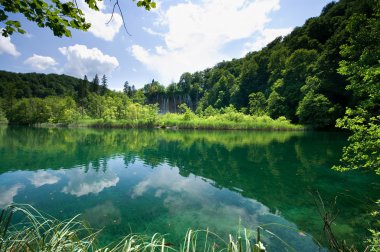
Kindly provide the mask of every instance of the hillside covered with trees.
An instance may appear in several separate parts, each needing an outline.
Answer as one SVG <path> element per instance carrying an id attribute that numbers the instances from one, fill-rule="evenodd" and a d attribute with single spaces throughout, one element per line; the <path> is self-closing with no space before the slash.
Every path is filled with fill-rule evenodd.
<path id="1" fill-rule="evenodd" d="M 355 107 L 366 97 L 355 94 L 352 89 L 346 89 L 350 82 L 350 78 L 344 74 L 343 66 L 345 61 L 359 56 L 361 47 L 354 53 L 349 53 L 344 49 L 355 39 L 360 39 L 360 43 L 366 44 L 372 55 L 372 61 L 367 64 L 378 65 L 379 54 L 378 53 L 379 41 L 378 30 L 365 26 L 366 22 L 376 18 L 379 12 L 379 5 L 377 1 L 369 0 L 342 0 L 338 2 L 333 2 L 324 7 L 320 16 L 308 19 L 302 27 L 296 27 L 288 36 L 277 38 L 260 51 L 248 53 L 244 58 L 222 62 L 210 69 L 193 73 L 184 73 L 178 83 L 172 83 L 167 88 L 154 81 L 144 86 L 144 92 L 149 103 L 159 102 L 161 110 L 175 111 L 177 104 L 184 102 L 199 113 L 203 113 L 225 107 L 231 104 L 243 112 L 260 115 L 266 113 L 274 118 L 285 116 L 293 121 L 318 127 L 327 127 L 335 125 L 335 120 L 343 115 L 346 107 Z M 354 28 L 362 31 L 356 32 L 351 30 L 359 18 L 364 26 Z M 363 38 L 355 38 L 362 32 Z"/>
<path id="2" fill-rule="evenodd" d="M 354 108 L 370 97 L 374 91 L 372 88 L 358 92 L 350 84 L 353 79 L 349 71 L 358 71 L 350 62 L 356 63 L 360 60 L 362 51 L 371 54 L 356 67 L 363 67 L 363 72 L 379 65 L 379 19 L 379 2 L 372 0 L 342 0 L 338 2 L 333 2 L 324 7 L 320 16 L 308 19 L 302 27 L 296 27 L 288 36 L 277 38 L 260 51 L 248 53 L 244 58 L 221 62 L 212 68 L 193 73 L 183 73 L 178 83 L 171 83 L 166 87 L 155 80 L 145 85 L 141 90 L 137 90 L 126 81 L 123 92 L 108 91 L 106 79 L 100 81 L 98 77 L 91 81 L 77 79 L 66 75 L 22 74 L 0 71 L 0 94 L 2 98 L 3 112 L 10 122 L 23 122 L 22 116 L 16 117 L 22 103 L 29 108 L 33 99 L 49 97 L 57 104 L 52 97 L 66 97 L 65 106 L 76 111 L 80 115 L 86 115 L 92 118 L 118 119 L 121 112 L 120 106 L 113 106 L 111 115 L 107 111 L 115 100 L 119 100 L 123 104 L 132 103 L 141 104 L 157 104 L 161 113 L 185 111 L 177 107 L 184 103 L 199 116 L 208 116 L 221 113 L 228 107 L 245 114 L 258 116 L 267 115 L 273 118 L 285 117 L 293 122 L 320 128 L 334 127 L 337 119 L 342 117 L 348 107 Z M 379 75 L 375 73 L 373 84 L 378 87 Z M 371 103 L 376 104 L 377 98 Z M 365 76 L 359 81 L 366 80 Z M 36 99 L 33 103 L 38 104 Z"/>

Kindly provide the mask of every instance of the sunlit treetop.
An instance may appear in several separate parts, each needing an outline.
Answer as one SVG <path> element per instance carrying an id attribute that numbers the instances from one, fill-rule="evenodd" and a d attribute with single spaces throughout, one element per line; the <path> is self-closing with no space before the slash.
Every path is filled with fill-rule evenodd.
<path id="1" fill-rule="evenodd" d="M 54 35 L 60 37 L 64 36 L 69 37 L 71 36 L 70 28 L 86 31 L 90 28 L 91 24 L 86 22 L 85 16 L 82 10 L 79 8 L 76 0 L 67 1 L 57 0 L 53 0 L 49 1 L 45 0 L 0 0 L 0 22 L 6 26 L 1 30 L 2 36 L 6 37 L 16 32 L 23 34 L 27 33 L 22 28 L 21 23 L 17 20 L 9 19 L 8 13 L 19 13 L 26 17 L 30 21 L 35 22 L 40 27 L 48 27 L 53 31 Z M 156 7 L 156 3 L 151 0 L 138 0 L 136 4 L 140 7 L 144 8 L 149 11 L 151 9 Z M 97 4 L 103 0 L 85 0 L 85 2 L 89 8 L 94 10 L 99 11 Z M 121 11 L 118 0 L 112 0 L 114 5 L 113 12 L 116 6 L 118 10 Z"/>

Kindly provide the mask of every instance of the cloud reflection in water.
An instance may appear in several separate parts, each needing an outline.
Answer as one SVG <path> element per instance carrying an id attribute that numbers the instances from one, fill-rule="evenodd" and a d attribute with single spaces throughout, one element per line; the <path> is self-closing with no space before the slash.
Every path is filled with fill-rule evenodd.
<path id="1" fill-rule="evenodd" d="M 13 202 L 14 197 L 18 194 L 19 190 L 23 189 L 24 187 L 24 185 L 17 183 L 9 188 L 3 187 L 5 186 L 0 186 L 0 208 L 5 208 L 5 207 Z"/>
<path id="2" fill-rule="evenodd" d="M 116 186 L 119 181 L 119 177 L 110 169 L 103 171 L 97 171 L 93 169 L 89 169 L 86 173 L 83 168 L 75 168 L 68 170 L 64 170 L 63 172 L 68 179 L 69 180 L 66 186 L 61 191 L 68 194 L 74 195 L 78 197 L 90 194 L 98 194 L 106 188 L 112 187 Z"/>
<path id="3" fill-rule="evenodd" d="M 56 183 L 59 182 L 60 178 L 60 177 L 53 175 L 52 172 L 42 171 L 36 171 L 38 172 L 34 172 L 31 178 L 29 178 L 30 182 L 36 187 L 40 187 L 47 184 L 47 185 L 51 185 Z"/>

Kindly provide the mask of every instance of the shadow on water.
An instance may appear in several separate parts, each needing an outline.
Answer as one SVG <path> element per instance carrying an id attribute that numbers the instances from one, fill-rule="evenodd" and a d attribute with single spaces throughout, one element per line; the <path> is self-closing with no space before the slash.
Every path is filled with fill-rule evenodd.
<path id="1" fill-rule="evenodd" d="M 106 227 L 103 238 L 108 241 L 131 231 L 152 233 L 157 232 L 174 234 L 172 240 L 180 240 L 188 227 L 199 228 L 209 227 L 221 233 L 235 231 L 240 217 L 243 224 L 253 229 L 255 225 L 274 222 L 297 229 L 297 232 L 284 231 L 284 227 L 268 226 L 269 230 L 279 234 L 299 251 L 309 251 L 317 247 L 311 240 L 304 242 L 300 241 L 307 232 L 321 242 L 322 221 L 318 215 L 309 191 L 318 191 L 327 203 L 338 196 L 337 207 L 340 212 L 334 228 L 339 237 L 352 241 L 363 241 L 369 224 L 370 205 L 379 195 L 379 178 L 362 172 L 340 173 L 331 170 L 332 165 L 337 163 L 346 138 L 344 134 L 333 132 L 269 132 L 134 130 L 48 129 L 14 128 L 0 128 L 0 208 L 13 201 L 29 203 L 57 217 L 67 218 L 79 213 L 96 228 Z M 273 248 L 284 247 L 269 235 L 267 240 Z"/>

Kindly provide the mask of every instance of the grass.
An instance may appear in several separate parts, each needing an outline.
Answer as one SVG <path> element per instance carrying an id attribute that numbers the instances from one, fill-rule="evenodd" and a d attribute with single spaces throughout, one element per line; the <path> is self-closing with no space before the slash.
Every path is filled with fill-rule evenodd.
<path id="1" fill-rule="evenodd" d="M 79 220 L 79 215 L 67 220 L 61 221 L 51 216 L 41 213 L 31 206 L 24 204 L 15 204 L 2 210 L 0 214 L 0 252 L 30 252 L 34 251 L 49 252 L 142 252 L 194 252 L 198 251 L 209 252 L 221 251 L 232 252 L 265 252 L 267 251 L 264 245 L 261 241 L 261 233 L 266 232 L 273 238 L 278 239 L 283 245 L 284 250 L 289 251 L 297 251 L 285 241 L 265 228 L 270 225 L 279 225 L 286 229 L 298 230 L 275 223 L 270 223 L 259 226 L 256 231 L 240 228 L 235 236 L 230 234 L 227 241 L 209 230 L 193 230 L 189 229 L 185 235 L 181 244 L 177 247 L 166 240 L 166 235 L 155 234 L 152 236 L 133 234 L 128 235 L 112 243 L 105 246 L 100 246 L 97 237 L 101 231 L 92 229 L 83 221 Z M 379 251 L 379 233 L 373 232 L 372 239 L 367 241 L 368 246 L 365 251 Z M 338 252 L 357 252 L 356 248 L 352 248 L 337 249 Z M 12 225 L 11 220 L 16 215 L 22 218 L 22 221 Z"/>
<path id="2" fill-rule="evenodd" d="M 230 235 L 228 241 L 224 240 L 216 234 L 206 230 L 188 230 L 181 244 L 177 247 L 166 241 L 165 236 L 157 234 L 150 237 L 143 235 L 131 234 L 119 240 L 104 247 L 99 246 L 97 237 L 100 232 L 92 229 L 82 221 L 78 220 L 78 215 L 68 220 L 60 221 L 51 216 L 42 214 L 30 205 L 13 205 L 2 211 L 0 217 L 0 252 L 11 251 L 33 251 L 54 252 L 66 251 L 97 252 L 104 252 L 161 251 L 193 252 L 198 251 L 210 252 L 215 251 L 240 252 L 261 252 L 266 251 L 264 246 L 260 240 L 259 229 L 254 243 L 251 242 L 256 235 L 246 229 L 241 232 L 239 231 L 236 237 Z M 11 218 L 16 215 L 22 217 L 22 221 L 15 225 L 11 225 Z"/>
<path id="3" fill-rule="evenodd" d="M 194 115 L 186 118 L 186 114 L 171 114 L 167 113 L 169 114 L 162 115 L 159 120 L 159 127 L 173 127 L 183 129 L 214 129 L 229 130 L 227 129 L 236 130 L 301 130 L 305 129 L 301 126 L 292 124 L 287 120 L 283 117 L 275 120 L 267 116 L 257 116 L 245 115 L 241 113 L 225 114 L 220 114 L 206 117 L 202 117 Z"/>
<path id="4" fill-rule="evenodd" d="M 304 130 L 304 126 L 292 124 L 290 121 L 283 117 L 277 119 L 273 119 L 268 116 L 253 116 L 240 113 L 228 114 L 220 114 L 212 116 L 203 117 L 192 114 L 190 117 L 186 114 L 180 114 L 168 113 L 164 115 L 158 115 L 154 118 L 144 119 L 145 118 L 126 120 L 119 120 L 111 119 L 107 120 L 101 119 L 81 119 L 74 123 L 67 125 L 70 127 L 81 127 L 104 128 L 164 128 L 187 129 L 205 129 L 228 130 L 262 130 L 285 131 Z"/>
<path id="5" fill-rule="evenodd" d="M 94 251 L 94 246 L 98 232 L 92 230 L 83 222 L 79 221 L 77 216 L 69 220 L 60 221 L 50 216 L 45 216 L 29 205 L 16 205 L 2 211 L 0 219 L 0 231 L 2 231 L 0 239 L 0 251 L 73 251 Z M 16 225 L 10 225 L 10 219 L 15 215 L 20 215 L 24 217 L 22 222 L 20 222 Z"/>

